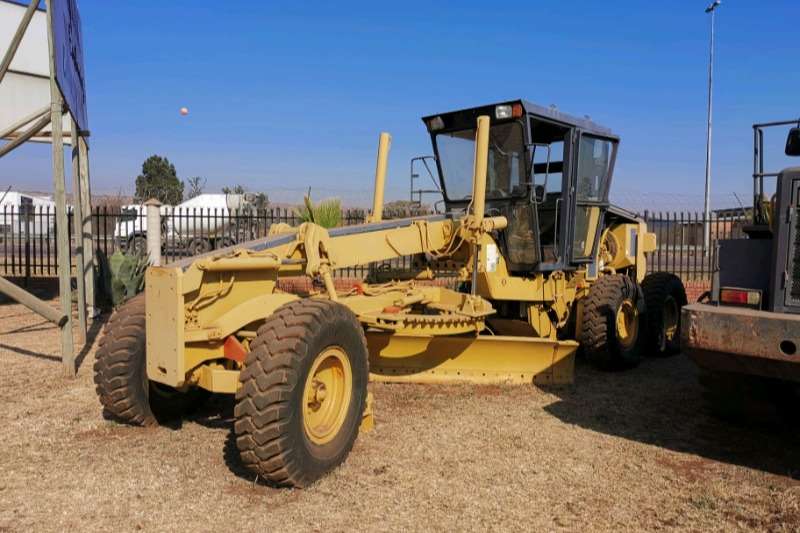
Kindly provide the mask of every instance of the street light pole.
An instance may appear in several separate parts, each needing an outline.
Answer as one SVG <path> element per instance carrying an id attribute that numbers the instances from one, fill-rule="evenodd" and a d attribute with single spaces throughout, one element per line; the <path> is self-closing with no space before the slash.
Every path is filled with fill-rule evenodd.
<path id="1" fill-rule="evenodd" d="M 710 45 L 708 75 L 708 98 L 707 121 L 707 136 L 706 157 L 705 180 L 704 217 L 704 255 L 708 256 L 710 243 L 710 196 L 711 174 L 712 148 L 712 120 L 713 98 L 713 69 L 715 37 L 715 12 L 717 7 L 721 4 L 721 0 L 716 0 L 706 8 L 705 13 L 711 14 Z"/>

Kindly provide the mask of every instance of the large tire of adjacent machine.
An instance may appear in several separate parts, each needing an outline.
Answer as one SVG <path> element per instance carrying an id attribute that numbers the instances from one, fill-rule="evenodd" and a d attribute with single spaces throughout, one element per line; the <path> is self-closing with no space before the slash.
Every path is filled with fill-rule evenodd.
<path id="1" fill-rule="evenodd" d="M 620 370 L 636 366 L 640 360 L 640 353 L 642 329 L 640 309 L 642 302 L 641 289 L 635 281 L 624 275 L 616 274 L 602 276 L 591 286 L 588 296 L 583 300 L 582 321 L 578 340 L 585 355 L 592 365 L 604 370 Z"/>
<path id="2" fill-rule="evenodd" d="M 195 408 L 209 396 L 203 389 L 195 388 L 182 392 L 168 386 L 149 381 L 146 374 L 146 319 L 144 294 L 140 294 L 123 305 L 112 316 L 105 328 L 97 350 L 94 368 L 94 380 L 100 401 L 107 413 L 117 420 L 134 425 L 149 426 L 178 418 Z"/>
<path id="3" fill-rule="evenodd" d="M 241 387 L 236 395 L 235 418 L 236 441 L 243 465 L 273 485 L 295 487 L 307 486 L 345 460 L 357 437 L 366 401 L 368 377 L 368 353 L 363 329 L 352 312 L 343 305 L 327 300 L 302 299 L 283 305 L 259 328 L 240 376 Z"/>
<path id="4" fill-rule="evenodd" d="M 645 276 L 642 285 L 646 307 L 646 333 L 644 341 L 645 354 L 653 356 L 667 356 L 676 354 L 680 352 L 680 334 L 681 310 L 687 303 L 686 293 L 682 281 L 676 275 L 666 272 L 656 272 Z"/>

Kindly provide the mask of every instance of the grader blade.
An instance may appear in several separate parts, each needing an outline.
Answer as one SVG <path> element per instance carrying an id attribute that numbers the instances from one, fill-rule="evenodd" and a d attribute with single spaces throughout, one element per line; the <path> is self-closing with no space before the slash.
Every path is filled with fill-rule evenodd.
<path id="1" fill-rule="evenodd" d="M 579 344 L 574 341 L 564 341 L 527 337 L 495 336 L 415 336 L 377 332 L 367 332 L 367 339 L 370 357 L 370 367 L 371 379 L 384 382 L 451 383 L 464 382 L 486 384 L 500 383 L 519 384 L 567 384 L 573 382 L 574 358 Z"/>

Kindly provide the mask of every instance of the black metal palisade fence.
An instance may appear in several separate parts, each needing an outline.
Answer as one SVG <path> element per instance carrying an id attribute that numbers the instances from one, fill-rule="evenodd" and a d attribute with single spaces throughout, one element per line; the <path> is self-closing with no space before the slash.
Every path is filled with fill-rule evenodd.
<path id="1" fill-rule="evenodd" d="M 292 209 L 280 208 L 241 212 L 207 208 L 167 208 L 162 211 L 163 262 L 167 263 L 213 249 L 266 236 L 272 224 L 281 223 L 296 225 L 303 222 Z M 710 243 L 707 253 L 703 246 L 706 219 L 700 213 L 678 212 L 644 212 L 649 231 L 656 233 L 658 248 L 648 258 L 649 271 L 669 271 L 677 274 L 687 281 L 710 280 L 716 260 L 716 244 L 718 240 L 743 237 L 742 227 L 748 223 L 744 215 L 713 215 L 708 219 Z M 50 206 L 37 206 L 20 209 L 4 205 L 0 210 L 0 275 L 11 277 L 49 277 L 57 275 L 57 255 L 55 235 L 55 210 Z M 116 251 L 143 245 L 146 233 L 146 212 L 101 206 L 92 210 L 92 238 L 95 250 L 109 256 Z M 364 222 L 366 211 L 359 209 L 347 209 L 342 212 L 342 225 L 360 224 Z M 369 271 L 367 265 L 336 272 L 341 277 L 361 277 Z M 74 249 L 73 216 L 69 213 L 69 232 L 72 242 L 70 258 Z M 411 266 L 405 257 L 394 266 Z"/>

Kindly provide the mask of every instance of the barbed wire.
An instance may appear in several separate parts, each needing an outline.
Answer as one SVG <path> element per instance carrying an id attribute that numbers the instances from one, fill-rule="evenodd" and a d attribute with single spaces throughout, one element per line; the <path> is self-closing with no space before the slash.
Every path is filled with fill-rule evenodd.
<path id="1" fill-rule="evenodd" d="M 652 192 L 632 190 L 623 190 L 621 191 L 612 191 L 610 197 L 611 203 L 635 212 L 642 212 L 646 211 L 653 212 L 704 212 L 704 194 L 667 192 Z M 746 209 L 752 206 L 752 192 L 731 191 L 731 192 L 712 194 L 710 198 L 710 210 Z"/>

